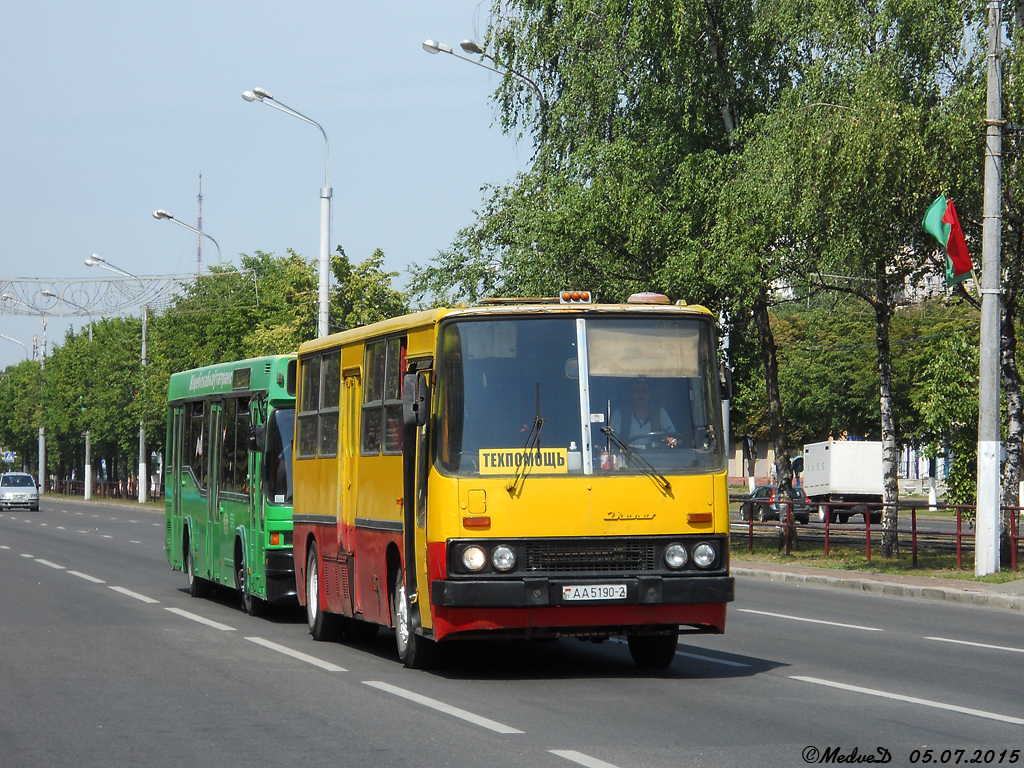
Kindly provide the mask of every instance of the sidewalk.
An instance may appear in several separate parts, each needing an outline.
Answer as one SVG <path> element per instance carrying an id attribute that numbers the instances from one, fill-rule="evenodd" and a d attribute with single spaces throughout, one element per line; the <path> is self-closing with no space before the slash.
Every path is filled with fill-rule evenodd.
<path id="1" fill-rule="evenodd" d="M 759 578 L 773 581 L 850 589 L 876 594 L 919 598 L 1024 611 L 1024 579 L 998 584 L 924 576 L 866 573 L 855 573 L 795 565 L 755 562 L 732 557 L 730 572 L 738 578 Z"/>

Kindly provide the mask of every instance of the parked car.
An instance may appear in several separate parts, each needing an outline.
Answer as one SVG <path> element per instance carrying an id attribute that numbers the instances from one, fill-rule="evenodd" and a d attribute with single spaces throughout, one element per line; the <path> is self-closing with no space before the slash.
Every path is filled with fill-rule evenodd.
<path id="1" fill-rule="evenodd" d="M 39 511 L 39 494 L 35 479 L 32 475 L 21 472 L 8 472 L 0 475 L 0 509 L 7 508 L 24 508 Z"/>
<path id="2" fill-rule="evenodd" d="M 774 485 L 757 486 L 750 495 L 740 505 L 740 516 L 742 520 L 748 521 L 752 518 L 760 522 L 775 520 L 784 519 L 786 514 L 785 505 L 778 503 L 776 499 L 778 487 Z M 791 504 L 793 518 L 797 523 L 808 524 L 811 510 L 810 504 L 802 487 L 793 487 L 794 498 Z"/>

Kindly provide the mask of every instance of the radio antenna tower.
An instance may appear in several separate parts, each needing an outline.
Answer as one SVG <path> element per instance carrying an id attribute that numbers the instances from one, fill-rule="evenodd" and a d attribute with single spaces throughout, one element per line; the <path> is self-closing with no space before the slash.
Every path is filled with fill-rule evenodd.
<path id="1" fill-rule="evenodd" d="M 202 175 L 200 170 L 199 175 L 198 208 L 196 229 L 202 232 L 202 199 L 203 201 L 201 182 L 202 184 Z M 197 264 L 196 275 L 201 274 L 202 254 L 202 238 L 200 234 L 197 234 Z"/>

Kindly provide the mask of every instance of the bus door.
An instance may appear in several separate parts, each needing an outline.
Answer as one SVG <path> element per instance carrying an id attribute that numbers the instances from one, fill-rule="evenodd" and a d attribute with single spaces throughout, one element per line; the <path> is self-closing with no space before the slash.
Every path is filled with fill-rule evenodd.
<path id="1" fill-rule="evenodd" d="M 219 492 L 218 487 L 221 470 L 220 461 L 223 402 L 210 402 L 208 414 L 208 430 L 206 444 L 208 460 L 207 489 L 207 516 L 205 557 L 210 579 L 216 583 L 220 583 L 221 571 L 221 520 Z"/>
<path id="2" fill-rule="evenodd" d="M 235 547 L 236 531 L 240 526 L 249 530 L 252 512 L 249 502 L 249 457 L 248 442 L 250 418 L 249 400 L 245 398 L 227 398 L 221 404 L 218 421 L 216 453 L 216 499 L 215 514 L 216 530 L 212 538 L 218 542 L 217 563 L 220 583 L 236 587 L 236 558 Z M 243 563 L 246 555 L 244 550 L 237 564 Z"/>
<path id="3" fill-rule="evenodd" d="M 248 499 L 248 529 L 251 533 L 246 542 L 246 560 L 251 571 L 249 585 L 250 592 L 260 595 L 265 595 L 264 568 L 252 568 L 252 563 L 264 563 L 265 523 L 265 483 L 263 473 L 263 452 L 266 448 L 267 440 L 266 430 L 269 425 L 267 402 L 254 398 L 250 401 L 249 414 L 249 423 L 254 426 L 262 426 L 264 433 L 263 446 L 251 445 L 247 447 L 261 449 L 248 451 L 248 480 L 246 484 Z"/>
<path id="4" fill-rule="evenodd" d="M 427 479 L 429 471 L 429 445 L 428 434 L 430 395 L 429 385 L 430 371 L 422 369 L 418 372 L 405 374 L 402 381 L 403 416 L 404 430 L 403 434 L 404 514 L 403 524 L 405 548 L 403 558 L 406 564 L 406 588 L 419 596 L 414 609 L 418 615 L 411 618 L 413 626 L 432 627 L 429 596 L 426 517 Z"/>
<path id="5" fill-rule="evenodd" d="M 165 544 L 168 561 L 173 569 L 181 569 L 183 562 L 183 555 L 180 545 L 183 539 L 182 508 L 182 466 L 184 454 L 184 435 L 185 409 L 183 405 L 173 406 L 170 424 L 170 432 L 167 451 L 171 466 L 165 480 L 165 486 L 167 490 L 165 503 L 169 505 L 170 516 L 166 523 Z"/>

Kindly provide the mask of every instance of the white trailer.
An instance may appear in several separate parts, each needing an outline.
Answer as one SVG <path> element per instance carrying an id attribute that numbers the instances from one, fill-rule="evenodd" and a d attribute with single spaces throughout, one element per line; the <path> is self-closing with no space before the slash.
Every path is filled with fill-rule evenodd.
<path id="1" fill-rule="evenodd" d="M 847 522 L 852 514 L 860 514 L 867 518 L 870 510 L 871 523 L 881 523 L 881 506 L 883 495 L 882 444 L 878 441 L 829 441 L 804 445 L 803 485 L 811 503 L 817 505 L 819 522 L 824 522 L 827 516 L 831 522 Z"/>

